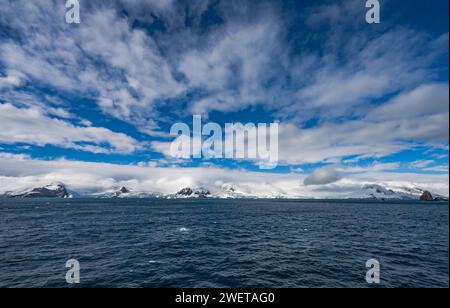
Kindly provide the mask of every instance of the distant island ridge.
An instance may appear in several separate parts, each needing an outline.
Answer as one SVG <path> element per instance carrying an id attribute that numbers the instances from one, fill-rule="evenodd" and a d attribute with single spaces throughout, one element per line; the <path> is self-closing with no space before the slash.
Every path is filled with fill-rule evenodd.
<path id="1" fill-rule="evenodd" d="M 41 187 L 34 188 L 23 191 L 15 192 L 10 191 L 0 195 L 0 197 L 7 198 L 18 198 L 22 199 L 39 198 L 56 198 L 60 199 L 89 197 L 94 198 L 154 198 L 177 199 L 275 199 L 317 199 L 312 197 L 308 197 L 302 198 L 272 194 L 262 195 L 251 194 L 240 191 L 238 187 L 227 185 L 223 186 L 220 191 L 212 192 L 205 188 L 199 187 L 197 188 L 185 187 L 172 194 L 164 194 L 152 192 L 135 191 L 124 186 L 99 193 L 87 194 L 83 194 L 71 191 L 62 183 L 57 183 Z M 350 196 L 344 199 L 395 200 L 417 200 L 427 202 L 448 202 L 448 197 L 434 194 L 426 190 L 421 191 L 417 189 L 408 193 L 395 191 L 377 184 L 363 186 L 357 196 Z"/>

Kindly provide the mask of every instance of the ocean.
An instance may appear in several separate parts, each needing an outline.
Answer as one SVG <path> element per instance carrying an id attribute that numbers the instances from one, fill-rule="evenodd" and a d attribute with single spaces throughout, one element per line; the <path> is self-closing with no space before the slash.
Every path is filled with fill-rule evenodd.
<path id="1" fill-rule="evenodd" d="M 188 288 L 207 287 L 273 288 L 340 287 L 449 287 L 449 230 L 448 203 L 356 201 L 232 200 L 87 199 L 33 200 L 0 199 L 0 287 L 111 287 L 115 288 L 130 287 L 184 287 Z M 380 265 L 380 285 L 369 285 L 366 281 L 366 262 L 370 259 L 378 260 Z M 66 262 L 74 258 L 80 263 L 80 284 L 75 285 L 66 283 Z"/>

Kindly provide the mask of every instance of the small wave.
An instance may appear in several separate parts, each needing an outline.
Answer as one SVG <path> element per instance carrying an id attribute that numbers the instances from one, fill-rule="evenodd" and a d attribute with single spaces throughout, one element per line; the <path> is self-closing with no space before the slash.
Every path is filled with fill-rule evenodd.
<path id="1" fill-rule="evenodd" d="M 190 229 L 188 228 L 182 227 L 177 230 L 180 232 L 185 233 L 190 231 Z"/>

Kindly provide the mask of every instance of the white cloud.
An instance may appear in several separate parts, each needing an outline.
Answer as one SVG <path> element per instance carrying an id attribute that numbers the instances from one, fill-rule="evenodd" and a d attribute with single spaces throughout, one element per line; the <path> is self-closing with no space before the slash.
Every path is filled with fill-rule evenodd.
<path id="1" fill-rule="evenodd" d="M 41 82 L 46 82 L 60 89 L 67 90 L 72 90 L 76 88 L 76 82 L 72 79 L 68 77 L 66 73 L 43 57 L 37 50 L 35 55 L 32 51 L 27 51 L 24 47 L 14 43 L 7 43 L 0 44 L 0 55 L 3 63 L 8 69 L 17 71 L 31 79 Z"/>
<path id="2" fill-rule="evenodd" d="M 432 172 L 438 172 L 449 173 L 449 166 L 448 164 L 446 165 L 440 165 L 429 167 L 424 168 L 423 171 Z"/>
<path id="3" fill-rule="evenodd" d="M 416 118 L 439 114 L 444 114 L 449 112 L 449 88 L 448 84 L 426 84 L 420 86 L 413 90 L 399 95 L 379 108 L 370 113 L 368 117 L 371 120 L 383 121 L 390 120 L 402 120 L 410 118 Z"/>
<path id="4" fill-rule="evenodd" d="M 35 88 L 49 87 L 61 93 L 69 93 L 96 100 L 105 113 L 133 123 L 138 127 L 146 125 L 149 119 L 158 118 L 154 106 L 155 101 L 176 97 L 184 91 L 184 86 L 174 79 L 171 68 L 167 61 L 161 54 L 154 40 L 142 30 L 132 29 L 126 18 L 118 14 L 113 5 L 83 8 L 83 22 L 75 28 L 62 22 L 65 8 L 64 3 L 40 1 L 14 1 L 0 7 L 0 24 L 7 25 L 19 33 L 21 37 L 20 43 L 9 40 L 0 42 L 0 62 L 7 70 L 17 72 Z M 152 4 L 159 9 L 170 8 L 170 1 L 153 1 Z M 2 88 L 6 82 L 17 84 L 18 78 L 8 77 L 0 81 Z M 19 10 L 23 14 L 21 19 L 14 18 Z M 39 27 L 27 27 L 23 25 L 39 25 Z"/>
<path id="5" fill-rule="evenodd" d="M 64 15 L 64 5 L 54 1 L 12 1 L 0 8 L 0 23 L 7 25 L 21 36 L 20 44 L 11 40 L 0 43 L 0 60 L 6 69 L 19 71 L 37 86 L 42 84 L 97 100 L 99 106 L 106 113 L 128 121 L 145 131 L 148 123 L 159 119 L 158 108 L 166 106 L 171 99 L 178 98 L 184 103 L 172 103 L 174 111 L 205 113 L 215 110 L 224 112 L 237 111 L 256 105 L 261 105 L 289 119 L 303 121 L 318 115 L 328 120 L 359 111 L 355 106 L 416 85 L 431 77 L 428 67 L 435 57 L 446 50 L 445 44 L 448 34 L 433 40 L 420 33 L 406 29 L 395 28 L 376 36 L 360 31 L 347 45 L 346 31 L 336 31 L 336 36 L 327 35 L 322 43 L 325 47 L 322 53 L 314 53 L 301 44 L 301 50 L 292 50 L 284 33 L 290 23 L 279 15 L 275 4 L 239 4 L 224 2 L 215 8 L 223 22 L 205 31 L 197 26 L 210 1 L 189 1 L 184 8 L 171 0 L 154 0 L 150 1 L 124 0 L 99 4 L 90 3 L 83 7 L 83 22 L 75 27 L 65 24 L 60 17 Z M 345 21 L 365 10 L 357 1 L 348 1 L 344 3 L 313 7 L 306 21 L 307 25 L 329 22 L 342 28 L 351 27 Z M 149 32 L 131 26 L 136 19 L 142 22 L 152 24 L 155 17 L 166 26 L 164 31 Z M 186 102 L 184 94 L 197 90 L 204 94 Z M 193 27 L 185 28 L 185 19 L 192 21 Z M 332 40 L 340 44 L 332 48 L 327 45 Z M 21 19 L 15 18 L 17 10 L 23 12 Z M 180 79 L 180 72 L 187 80 Z M 40 25 L 31 28 L 25 25 Z"/>
<path id="6" fill-rule="evenodd" d="M 323 168 L 317 169 L 314 172 L 305 178 L 304 183 L 306 186 L 315 185 L 325 185 L 337 182 L 343 178 L 343 174 L 337 171 L 338 170 L 334 167 L 327 167 Z"/>
<path id="7" fill-rule="evenodd" d="M 14 154 L 2 152 L 0 152 L 0 159 L 7 160 L 12 160 L 10 159 L 19 160 L 29 160 L 32 158 L 28 155 L 24 154 Z"/>
<path id="8" fill-rule="evenodd" d="M 409 164 L 409 167 L 413 169 L 423 169 L 435 163 L 434 162 L 433 160 L 417 160 L 419 161 L 415 161 Z"/>
<path id="9" fill-rule="evenodd" d="M 342 166 L 335 168 L 339 171 L 345 173 L 365 173 L 372 172 L 389 171 L 393 171 L 397 170 L 401 168 L 401 164 L 397 162 L 391 163 L 383 163 L 375 162 L 367 166 Z"/>
<path id="10" fill-rule="evenodd" d="M 11 87 L 16 87 L 21 85 L 23 81 L 24 77 L 25 78 L 23 74 L 17 71 L 13 70 L 9 70 L 6 74 L 6 76 L 2 77 L 0 75 L 0 89 Z"/>
<path id="11" fill-rule="evenodd" d="M 116 133 L 104 128 L 98 127 L 94 127 L 76 126 L 68 122 L 50 117 L 41 110 L 37 108 L 18 108 L 8 103 L 0 104 L 0 142 L 6 144 L 22 143 L 41 146 L 50 145 L 98 153 L 131 153 L 138 149 L 140 146 L 136 140 L 121 133 Z"/>
<path id="12" fill-rule="evenodd" d="M 407 165 L 409 169 L 414 170 L 429 172 L 444 172 L 448 173 L 449 171 L 449 167 L 447 163 L 447 165 L 437 164 L 436 161 L 432 160 L 418 160 L 413 162 L 412 162 Z"/>
<path id="13" fill-rule="evenodd" d="M 391 101 L 372 110 L 362 120 L 351 120 L 338 124 L 326 123 L 313 128 L 305 129 L 299 129 L 293 125 L 280 125 L 280 156 L 281 160 L 294 164 L 311 163 L 325 161 L 337 161 L 346 156 L 381 157 L 407 149 L 421 143 L 437 146 L 448 143 L 449 130 L 448 97 L 448 85 L 423 85 L 409 92 L 401 94 Z"/>
<path id="14" fill-rule="evenodd" d="M 268 90 L 263 86 L 266 82 L 274 78 L 279 71 L 280 67 L 276 67 L 277 54 L 281 54 L 278 39 L 278 26 L 270 17 L 257 23 L 248 25 L 234 24 L 219 30 L 211 37 L 205 47 L 188 52 L 182 59 L 178 68 L 187 78 L 191 87 L 205 90 L 210 94 L 206 97 L 195 102 L 190 106 L 190 111 L 197 114 L 203 114 L 215 110 L 226 112 L 237 111 L 250 105 L 256 104 L 260 101 L 272 100 L 268 94 Z"/>
<path id="15" fill-rule="evenodd" d="M 64 182 L 70 190 L 82 193 L 97 193 L 123 186 L 136 191 L 153 192 L 168 194 L 175 193 L 180 189 L 186 187 L 205 187 L 213 192 L 220 191 L 224 185 L 233 185 L 243 192 L 263 197 L 274 197 L 278 196 L 295 197 L 333 198 L 358 196 L 361 192 L 361 188 L 370 183 L 376 183 L 390 187 L 401 189 L 412 187 L 427 189 L 437 194 L 448 195 L 448 175 L 428 175 L 409 173 L 370 172 L 362 174 L 349 175 L 337 182 L 321 185 L 305 186 L 303 182 L 308 175 L 250 172 L 239 170 L 222 169 L 213 167 L 207 168 L 157 168 L 142 166 L 116 165 L 111 164 L 61 160 L 52 161 L 32 160 L 6 155 L 0 158 L 0 169 L 2 173 L 0 177 L 0 192 L 23 190 L 56 182 Z"/>
<path id="16" fill-rule="evenodd" d="M 305 170 L 302 168 L 298 167 L 292 168 L 291 166 L 290 171 L 290 172 L 297 173 L 301 173 L 299 174 L 304 173 L 305 173 Z"/>
<path id="17" fill-rule="evenodd" d="M 145 109 L 151 110 L 155 100 L 175 97 L 184 91 L 184 86 L 175 80 L 170 66 L 160 53 L 154 40 L 142 30 L 132 29 L 125 19 L 119 18 L 113 10 L 102 10 L 90 14 L 89 19 L 77 34 L 77 39 L 82 45 L 83 52 L 102 60 L 111 71 L 101 77 L 105 83 L 98 85 L 101 97 L 99 103 L 105 112 L 122 118 L 129 119 L 135 117 L 140 118 L 133 113 L 145 112 L 148 114 Z M 113 77 L 114 73 L 123 78 L 121 80 Z M 91 76 L 85 76 L 86 80 L 93 80 Z M 111 77 L 114 82 L 110 83 Z"/>
<path id="18" fill-rule="evenodd" d="M 348 0 L 342 3 L 334 3 L 321 5 L 311 8 L 309 8 L 306 20 L 306 23 L 311 26 L 314 27 L 324 24 L 337 25 L 357 23 L 358 17 L 364 15 L 365 6 L 361 5 L 361 1 L 357 0 Z"/>
<path id="19" fill-rule="evenodd" d="M 340 123 L 334 123 L 326 122 L 315 127 L 299 129 L 295 124 L 281 123 L 279 129 L 279 154 L 280 164 L 300 165 L 299 164 L 324 162 L 333 163 L 339 163 L 344 157 L 356 156 L 356 160 L 364 158 L 379 158 L 421 145 L 425 144 L 438 147 L 448 143 L 449 130 L 448 97 L 448 85 L 442 84 L 431 84 L 429 85 L 422 85 L 415 89 L 398 95 L 388 102 L 369 111 L 364 118 L 357 120 L 351 120 Z M 167 156 L 170 154 L 170 142 L 152 142 L 153 149 Z M 251 140 L 250 144 L 255 144 L 256 140 Z"/>
<path id="20" fill-rule="evenodd" d="M 286 31 L 290 26 L 290 16 L 279 15 L 275 4 L 233 3 L 226 1 L 220 4 L 217 13 L 221 22 L 205 29 L 198 26 L 210 1 L 191 0 L 182 7 L 172 0 L 155 0 L 149 1 L 125 0 L 104 3 L 84 2 L 82 23 L 76 26 L 64 24 L 64 8 L 62 1 L 39 0 L 32 1 L 16 0 L 0 6 L 0 26 L 6 26 L 21 39 L 12 38 L 0 41 L 0 63 L 2 70 L 0 100 L 11 102 L 25 113 L 38 109 L 46 111 L 38 116 L 40 121 L 57 129 L 45 131 L 41 124 L 31 124 L 17 114 L 7 122 L 14 128 L 0 135 L 9 144 L 24 142 L 53 145 L 99 152 L 132 153 L 138 146 L 132 138 L 97 127 L 72 114 L 67 102 L 57 103 L 47 96 L 42 104 L 36 98 L 41 87 L 72 97 L 95 100 L 102 112 L 126 121 L 152 136 L 167 137 L 159 128 L 161 122 L 171 122 L 170 116 L 161 116 L 160 107 L 177 114 L 240 111 L 260 104 L 268 114 L 283 120 L 280 130 L 280 159 L 286 164 L 297 164 L 321 162 L 339 162 L 344 156 L 381 157 L 422 144 L 437 146 L 448 143 L 448 84 L 434 83 L 436 75 L 431 66 L 438 56 L 448 52 L 448 33 L 435 37 L 404 27 L 390 27 L 375 33 L 358 29 L 355 17 L 364 7 L 354 1 L 311 8 L 305 21 L 307 26 L 330 24 L 333 35 L 326 33 L 321 38 L 314 37 L 310 28 L 299 29 L 301 39 L 287 37 Z M 164 25 L 163 30 L 133 27 L 135 20 L 152 25 L 154 21 Z M 152 144 L 158 152 L 167 153 L 167 143 L 156 142 Z M 52 119 L 50 115 L 65 119 L 76 119 L 82 126 L 76 126 L 66 121 Z M 308 119 L 318 119 L 315 127 L 302 126 Z M 193 27 L 185 28 L 185 17 L 192 21 Z M 320 48 L 312 50 L 306 41 L 316 43 Z M 382 101 L 396 93 L 402 93 L 388 102 Z M 382 100 L 378 107 L 372 104 L 374 100 Z M 356 35 L 348 36 L 349 29 Z"/>
<path id="21" fill-rule="evenodd" d="M 300 120 L 305 118 L 304 114 L 318 116 L 326 120 L 344 117 L 361 116 L 374 100 L 382 100 L 387 96 L 395 93 L 409 90 L 427 81 L 432 75 L 427 68 L 439 54 L 444 53 L 445 49 L 437 42 L 442 41 L 442 36 L 429 43 L 429 38 L 410 30 L 395 29 L 372 39 L 366 37 L 360 42 L 350 50 L 337 55 L 337 51 L 333 49 L 323 58 L 316 60 L 316 64 L 307 70 L 302 72 L 311 82 L 307 82 L 298 91 L 297 95 L 299 102 L 286 107 L 285 114 L 293 113 L 300 114 Z"/>

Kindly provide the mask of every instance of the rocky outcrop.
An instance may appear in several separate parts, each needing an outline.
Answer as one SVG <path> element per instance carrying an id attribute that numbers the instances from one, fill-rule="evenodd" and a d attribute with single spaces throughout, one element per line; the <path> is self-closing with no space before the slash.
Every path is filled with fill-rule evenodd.
<path id="1" fill-rule="evenodd" d="M 121 187 L 119 190 L 114 193 L 114 197 L 120 197 L 128 194 L 131 192 L 125 187 Z"/>
<path id="2" fill-rule="evenodd" d="M 205 198 L 210 196 L 211 194 L 212 193 L 208 190 L 201 188 L 199 189 L 198 189 L 194 191 L 194 195 L 199 198 Z"/>
<path id="3" fill-rule="evenodd" d="M 448 198 L 440 196 L 434 197 L 433 196 L 429 191 L 425 191 L 420 198 L 420 201 L 433 202 L 447 202 L 449 201 Z"/>
<path id="4" fill-rule="evenodd" d="M 129 193 L 129 190 L 125 187 L 120 187 L 122 188 L 118 191 L 122 194 Z"/>
<path id="5" fill-rule="evenodd" d="M 431 202 L 429 201 L 434 201 L 434 199 L 432 195 L 429 191 L 425 191 L 420 198 L 420 201 L 426 201 Z"/>
<path id="6" fill-rule="evenodd" d="M 445 197 L 436 197 L 434 200 L 434 201 L 439 202 L 449 202 L 449 199 Z"/>
<path id="7" fill-rule="evenodd" d="M 184 188 L 180 190 L 176 195 L 180 197 L 188 197 L 193 195 L 194 191 L 190 188 Z"/>
<path id="8" fill-rule="evenodd" d="M 9 194 L 9 196 L 7 197 L 14 198 L 67 198 L 70 196 L 69 195 L 66 188 L 63 184 L 54 184 L 39 188 L 35 188 L 28 191 L 16 194 Z"/>
<path id="9" fill-rule="evenodd" d="M 180 190 L 175 196 L 177 198 L 206 198 L 210 196 L 211 196 L 211 192 L 208 190 L 203 188 L 193 189 L 188 187 Z"/>

